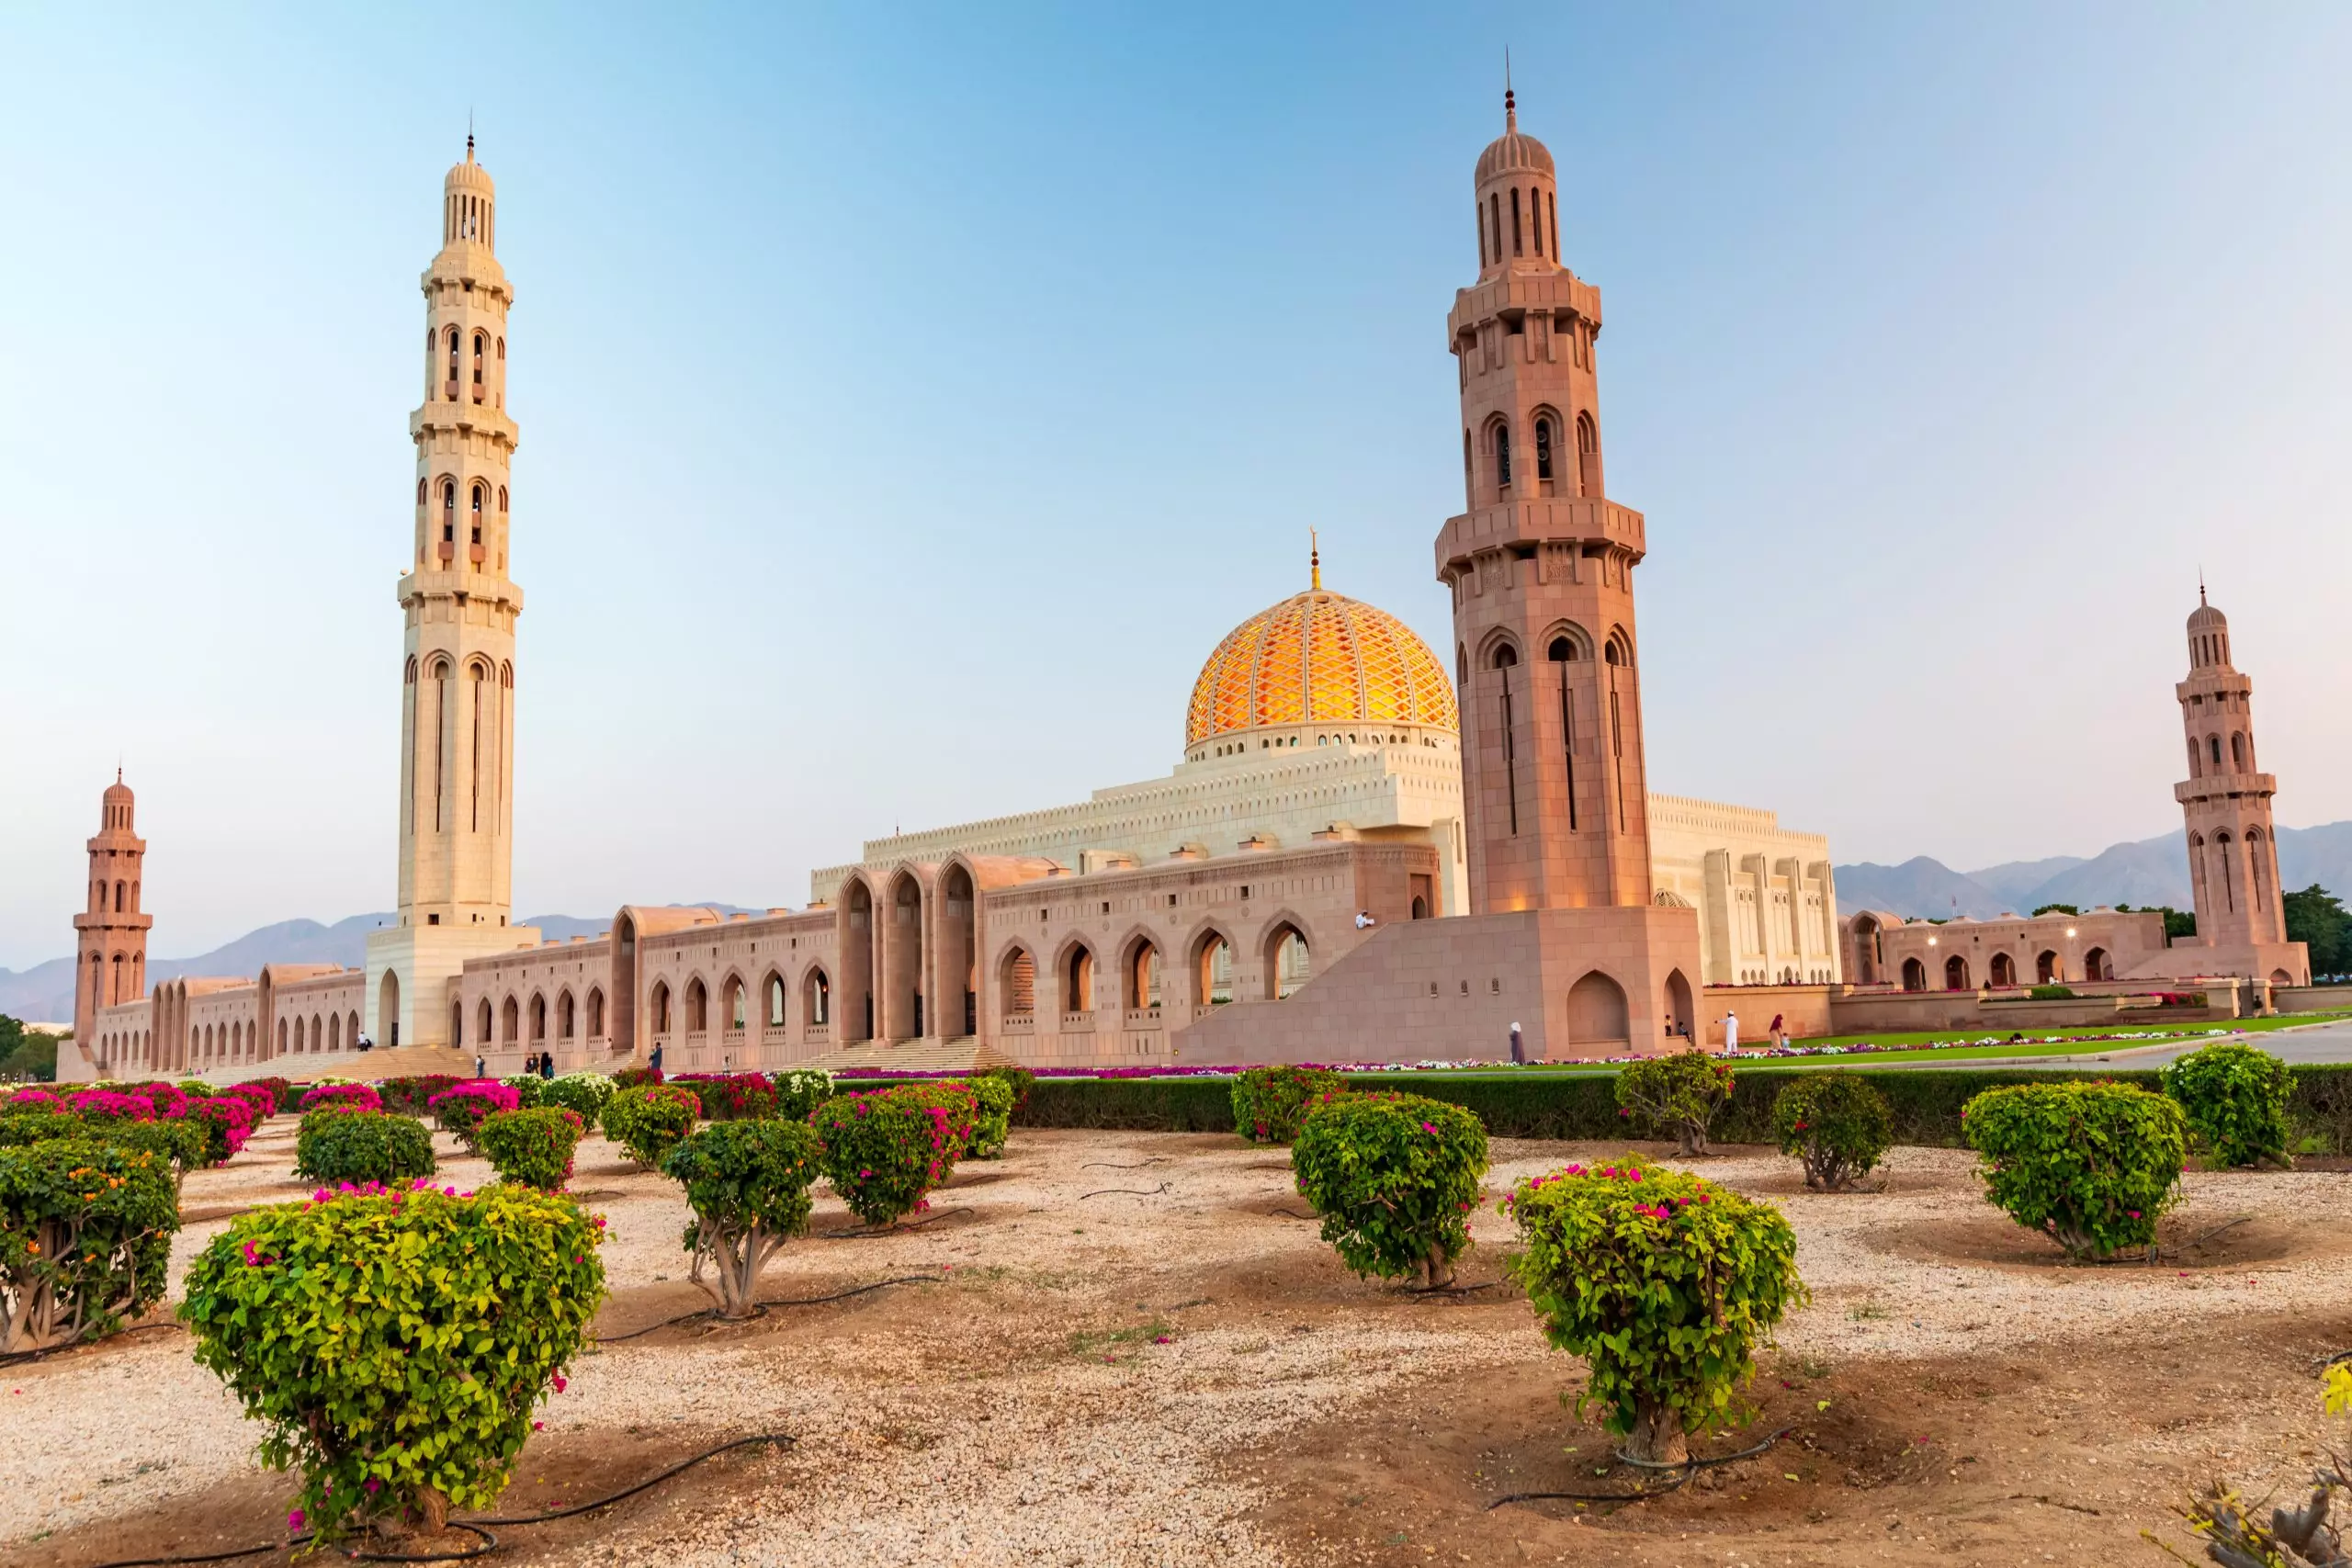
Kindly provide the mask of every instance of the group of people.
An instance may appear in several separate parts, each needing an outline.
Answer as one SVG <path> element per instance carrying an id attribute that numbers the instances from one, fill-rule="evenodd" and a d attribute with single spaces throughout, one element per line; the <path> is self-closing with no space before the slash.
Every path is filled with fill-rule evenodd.
<path id="1" fill-rule="evenodd" d="M 1728 1011 L 1720 1021 L 1723 1027 L 1725 1055 L 1737 1055 L 1739 1041 L 1739 1021 L 1736 1012 Z M 1523 1036 L 1521 1023 L 1513 1021 L 1510 1029 L 1510 1050 L 1511 1062 L 1516 1065 L 1525 1065 Z M 1771 1043 L 1776 1048 L 1784 1045 L 1788 1039 L 1784 1015 L 1775 1013 L 1769 1029 Z M 1668 1033 L 1693 1046 L 1690 1022 L 1688 1019 L 1669 1023 Z"/>
<path id="2" fill-rule="evenodd" d="M 534 1053 L 526 1057 L 523 1069 L 525 1076 L 535 1076 L 546 1080 L 555 1077 L 552 1053 Z M 478 1053 L 475 1063 L 475 1077 L 479 1078 L 486 1076 L 486 1059 Z"/>

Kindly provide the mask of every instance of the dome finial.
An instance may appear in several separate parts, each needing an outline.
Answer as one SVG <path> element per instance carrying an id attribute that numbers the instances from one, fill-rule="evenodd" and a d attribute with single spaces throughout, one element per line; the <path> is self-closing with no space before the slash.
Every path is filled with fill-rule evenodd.
<path id="1" fill-rule="evenodd" d="M 1511 85 L 1511 75 L 1509 45 L 1506 49 L 1506 92 L 1505 98 L 1507 131 L 1516 131 L 1515 95 Z"/>
<path id="2" fill-rule="evenodd" d="M 1319 562 L 1319 542 L 1315 529 L 1310 527 L 1310 564 L 1311 592 L 1320 592 L 1322 588 Z"/>
<path id="3" fill-rule="evenodd" d="M 2206 587 L 2200 566 L 2199 576 L 2200 607 L 2207 605 Z"/>

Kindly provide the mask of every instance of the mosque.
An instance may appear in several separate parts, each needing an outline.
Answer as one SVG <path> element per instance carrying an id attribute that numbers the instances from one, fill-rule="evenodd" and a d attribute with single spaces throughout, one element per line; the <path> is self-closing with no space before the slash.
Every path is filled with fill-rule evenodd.
<path id="1" fill-rule="evenodd" d="M 1505 132 L 1478 155 L 1473 184 L 1477 272 L 1447 317 L 1461 399 L 1464 509 L 1439 530 L 1431 566 L 1454 606 L 1450 662 L 1389 613 L 1327 589 L 1312 555 L 1304 589 L 1238 626 L 1207 655 L 1184 715 L 1182 755 L 1167 776 L 1097 790 L 1084 802 L 866 841 L 857 860 L 814 872 L 808 905 L 753 914 L 626 905 L 600 937 L 552 943 L 510 919 L 519 588 L 507 574 L 518 428 L 505 402 L 511 287 L 496 257 L 496 191 L 472 148 L 444 179 L 441 246 L 424 274 L 423 400 L 409 421 L 415 455 L 413 547 L 402 577 L 397 924 L 370 935 L 365 969 L 271 964 L 257 978 L 175 979 L 147 991 L 134 798 L 119 780 L 107 793 L 79 942 L 85 974 L 64 1077 L 326 1071 L 358 1047 L 444 1053 L 503 1073 L 545 1052 L 564 1070 L 662 1056 L 672 1070 L 801 1064 L 959 1066 L 981 1058 L 1045 1066 L 1502 1057 L 1517 1030 L 1531 1058 L 1612 1055 L 1709 1033 L 1704 987 L 1835 988 L 1844 964 L 1826 839 L 1781 829 L 1771 811 L 1651 794 L 1646 773 L 1632 574 L 1646 551 L 1645 519 L 1606 496 L 1596 358 L 1601 297 L 1561 262 L 1553 158 L 1505 102 Z"/>

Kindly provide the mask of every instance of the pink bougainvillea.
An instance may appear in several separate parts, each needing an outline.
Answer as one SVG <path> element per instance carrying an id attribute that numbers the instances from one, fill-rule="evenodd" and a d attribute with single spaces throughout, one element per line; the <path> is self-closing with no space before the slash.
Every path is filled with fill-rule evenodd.
<path id="1" fill-rule="evenodd" d="M 67 1101 L 77 1112 L 142 1122 L 156 1120 L 155 1105 L 150 1099 L 102 1089 L 90 1089 L 74 1093 Z"/>
<path id="2" fill-rule="evenodd" d="M 277 1095 L 268 1086 L 258 1083 L 242 1083 L 229 1086 L 220 1090 L 220 1097 L 245 1100 L 254 1107 L 256 1120 L 266 1119 L 277 1113 Z"/>
<path id="3" fill-rule="evenodd" d="M 361 1084 L 321 1084 L 304 1092 L 298 1102 L 298 1110 L 304 1111 L 328 1107 L 351 1108 L 368 1111 L 380 1111 L 382 1107 L 380 1096 L 373 1087 Z"/>

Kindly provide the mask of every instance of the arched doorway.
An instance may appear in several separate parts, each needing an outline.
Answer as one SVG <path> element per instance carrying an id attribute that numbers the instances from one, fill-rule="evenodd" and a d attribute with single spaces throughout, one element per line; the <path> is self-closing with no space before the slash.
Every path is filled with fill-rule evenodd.
<path id="1" fill-rule="evenodd" d="M 396 971 L 387 969 L 380 982 L 378 1001 L 378 1030 L 387 1048 L 397 1048 L 400 1042 L 400 1017 L 401 1000 L 400 985 Z"/>
<path id="2" fill-rule="evenodd" d="M 978 1033 L 978 988 L 975 887 L 968 869 L 960 863 L 950 866 L 940 885 L 933 946 L 937 989 L 944 1004 L 956 1010 L 942 1019 L 940 1032 L 970 1036 Z"/>
<path id="3" fill-rule="evenodd" d="M 1687 979 L 1679 968 L 1668 973 L 1664 990 L 1664 1014 L 1666 1033 L 1670 1038 L 1683 1035 L 1687 1030 L 1690 1037 L 1695 1040 L 1696 1023 L 1691 990 Z"/>
<path id="4" fill-rule="evenodd" d="M 707 989 L 699 976 L 690 978 L 684 993 L 684 1030 L 689 1037 L 707 1033 L 708 1026 Z"/>
<path id="5" fill-rule="evenodd" d="M 838 984 L 851 1015 L 842 1025 L 838 1036 L 844 1044 L 873 1039 L 875 1023 L 873 960 L 876 938 L 872 893 L 862 878 L 854 878 L 844 886 L 841 931 L 837 956 L 842 974 Z"/>
<path id="6" fill-rule="evenodd" d="M 1924 964 L 1917 956 L 1905 959 L 1902 972 L 1904 990 L 1907 992 L 1924 992 L 1927 988 L 1927 972 Z"/>
<path id="7" fill-rule="evenodd" d="M 1286 921 L 1275 926 L 1267 938 L 1262 960 L 1269 999 L 1285 999 L 1311 977 L 1311 955 L 1306 937 L 1295 926 Z"/>
<path id="8" fill-rule="evenodd" d="M 2109 954 L 2104 948 L 2093 947 L 2084 956 L 2085 978 L 2095 981 L 2106 981 L 2114 979 Z"/>
<path id="9" fill-rule="evenodd" d="M 500 1016 L 501 1027 L 501 1043 L 510 1045 L 517 1043 L 519 1031 L 520 1010 L 516 999 L 510 995 L 503 1004 Z"/>
<path id="10" fill-rule="evenodd" d="M 1629 1046 L 1629 1010 L 1625 992 L 1614 979 L 1597 970 L 1589 972 L 1572 986 L 1567 998 L 1567 1024 L 1571 1044 L 1578 1048 L 1612 1046 L 1622 1048 Z"/>
<path id="11" fill-rule="evenodd" d="M 1233 966 L 1231 947 L 1221 932 L 1211 931 L 1198 940 L 1193 951 L 1193 968 L 1195 1003 L 1203 1007 L 1223 1005 L 1233 1000 Z"/>
<path id="12" fill-rule="evenodd" d="M 666 981 L 656 980 L 649 998 L 649 1020 L 650 1030 L 658 1043 L 670 1034 L 672 1027 L 672 996 Z"/>
<path id="13" fill-rule="evenodd" d="M 2035 968 L 2037 985 L 2049 985 L 2058 983 L 2062 975 L 2058 954 L 2052 950 L 2044 950 L 2037 955 Z"/>
<path id="14" fill-rule="evenodd" d="M 451 1002 L 449 1039 L 452 1048 L 462 1048 L 464 1042 L 464 1007 L 461 998 Z"/>
<path id="15" fill-rule="evenodd" d="M 1882 981 L 1883 964 L 1881 947 L 1882 927 L 1876 917 L 1864 913 L 1856 916 L 1851 926 L 1857 985 L 1874 985 Z"/>
<path id="16" fill-rule="evenodd" d="M 2015 964 L 2007 953 L 1996 953 L 1989 962 L 1989 982 L 1995 987 L 2014 987 L 2017 984 Z"/>
<path id="17" fill-rule="evenodd" d="M 1094 1009 L 1094 955 L 1082 942 L 1073 946 L 1065 956 L 1061 967 L 1061 1010 L 1064 1016 L 1091 1013 Z"/>
<path id="18" fill-rule="evenodd" d="M 1964 990 L 1969 988 L 1968 965 L 1964 957 L 1959 954 L 1953 954 L 1947 958 L 1944 966 L 1944 987 L 1948 990 Z"/>
<path id="19" fill-rule="evenodd" d="M 884 999 L 880 1038 L 887 1040 L 922 1038 L 927 1033 L 924 1003 L 924 915 L 922 889 L 912 873 L 903 871 L 891 881 L 888 904 L 888 918 L 881 943 L 884 977 L 881 990 Z"/>
<path id="20" fill-rule="evenodd" d="M 746 1031 L 747 1023 L 745 997 L 747 989 L 740 976 L 730 975 L 722 986 L 721 1029 L 729 1033 L 740 1036 Z"/>
<path id="21" fill-rule="evenodd" d="M 1160 1007 L 1160 955 L 1155 943 L 1148 937 L 1138 937 L 1130 945 L 1123 964 L 1123 1006 L 1129 1013 L 1145 1012 L 1157 1014 Z"/>

